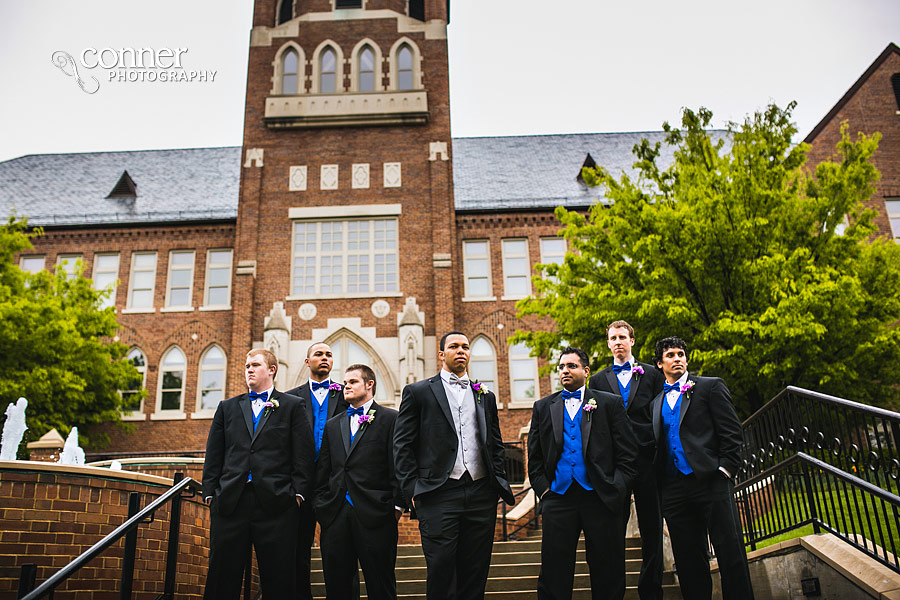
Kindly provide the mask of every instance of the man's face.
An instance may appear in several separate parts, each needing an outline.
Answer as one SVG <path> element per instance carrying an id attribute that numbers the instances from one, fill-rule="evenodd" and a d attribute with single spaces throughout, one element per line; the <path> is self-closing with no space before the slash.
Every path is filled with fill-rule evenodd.
<path id="1" fill-rule="evenodd" d="M 569 391 L 575 391 L 581 388 L 585 383 L 589 375 L 590 371 L 589 367 L 582 366 L 578 355 L 573 353 L 571 354 L 565 354 L 561 356 L 558 365 L 559 381 L 564 388 Z"/>
<path id="2" fill-rule="evenodd" d="M 330 347 L 326 344 L 317 344 L 310 349 L 309 355 L 305 360 L 307 366 L 309 367 L 312 378 L 318 381 L 324 380 L 331 372 L 333 365 L 333 355 Z"/>
<path id="3" fill-rule="evenodd" d="M 679 379 L 686 372 L 688 363 L 685 351 L 681 348 L 666 348 L 662 354 L 662 360 L 656 364 L 663 372 L 669 383 L 673 383 Z"/>
<path id="4" fill-rule="evenodd" d="M 461 334 L 452 334 L 445 341 L 444 350 L 438 352 L 438 358 L 449 372 L 461 375 L 466 372 L 467 365 L 470 357 L 470 351 L 469 342 L 466 336 Z"/>
<path id="5" fill-rule="evenodd" d="M 355 407 L 360 406 L 370 399 L 373 396 L 372 389 L 374 382 L 364 380 L 362 374 L 359 370 L 352 370 L 346 372 L 344 376 L 344 397 L 349 403 Z"/>
<path id="6" fill-rule="evenodd" d="M 607 344 L 616 360 L 623 361 L 630 357 L 632 353 L 632 348 L 634 344 L 634 340 L 631 336 L 627 328 L 621 327 L 613 327 L 608 330 L 607 339 Z"/>
<path id="7" fill-rule="evenodd" d="M 262 354 L 256 354 L 247 357 L 245 367 L 245 377 L 248 388 L 255 392 L 261 392 L 266 390 L 273 386 L 276 371 L 276 367 L 267 365 L 265 358 Z"/>

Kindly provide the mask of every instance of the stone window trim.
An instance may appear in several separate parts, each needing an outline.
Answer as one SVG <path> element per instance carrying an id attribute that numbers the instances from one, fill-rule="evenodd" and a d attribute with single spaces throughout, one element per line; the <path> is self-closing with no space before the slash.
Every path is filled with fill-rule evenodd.
<path id="1" fill-rule="evenodd" d="M 482 301 L 494 301 L 498 298 L 493 295 L 491 255 L 491 245 L 489 239 L 469 239 L 462 242 L 464 288 L 463 302 Z M 485 272 L 473 272 L 474 261 L 484 261 Z M 475 287 L 479 284 L 474 280 L 486 280 L 486 293 L 480 293 Z M 477 251 L 480 244 L 484 244 L 485 249 L 483 253 Z"/>
<path id="2" fill-rule="evenodd" d="M 314 51 L 312 55 L 312 94 L 318 94 L 325 93 L 321 91 L 321 63 L 323 54 L 327 49 L 331 49 L 335 54 L 335 89 L 333 93 L 341 93 L 345 91 L 344 86 L 344 57 L 341 47 L 334 41 L 329 39 L 320 43 Z"/>
<path id="3" fill-rule="evenodd" d="M 381 49 L 379 45 L 369 38 L 365 38 L 356 44 L 351 53 L 350 63 L 351 67 L 350 86 L 350 92 L 358 92 L 362 91 L 359 84 L 361 71 L 360 68 L 360 61 L 362 52 L 365 48 L 369 48 L 374 54 L 374 89 L 368 92 L 369 93 L 384 91 L 383 79 L 384 75 L 383 68 L 383 57 Z"/>
<path id="4" fill-rule="evenodd" d="M 159 312 L 187 312 L 195 310 L 192 304 L 193 298 L 194 279 L 196 262 L 196 250 L 179 249 L 169 251 L 165 305 Z M 187 282 L 175 280 L 183 273 L 189 273 Z M 179 260 L 185 261 L 179 265 L 175 262 Z M 189 255 L 189 264 L 187 261 Z M 184 297 L 186 290 L 186 299 Z"/>
<path id="5" fill-rule="evenodd" d="M 122 313 L 144 313 L 155 312 L 155 288 L 158 259 L 157 251 L 134 251 L 131 256 L 131 266 L 129 275 L 128 294 L 126 308 Z M 142 299 L 139 304 L 135 305 L 135 292 L 139 292 L 141 298 L 148 297 L 150 304 L 146 305 Z M 147 264 L 137 265 L 144 257 L 152 257 L 152 267 L 147 260 Z M 138 283 L 138 277 L 143 273 L 147 273 L 146 282 Z"/>
<path id="6" fill-rule="evenodd" d="M 213 343 L 206 348 L 201 355 L 198 366 L 198 370 L 195 411 L 191 415 L 191 419 L 210 419 L 214 416 L 218 403 L 226 398 L 227 364 L 228 366 L 227 355 L 223 347 L 217 343 Z M 207 408 L 203 408 L 204 374 L 213 372 L 221 372 L 221 387 L 209 388 L 206 389 L 219 392 L 220 397 L 215 407 Z M 222 356 L 221 368 L 217 368 L 218 364 L 211 361 L 210 358 L 217 352 Z"/>
<path id="7" fill-rule="evenodd" d="M 158 368 L 157 389 L 155 411 L 150 416 L 150 420 L 182 420 L 187 418 L 184 409 L 186 378 L 188 370 L 188 363 L 185 352 L 177 345 L 171 345 L 163 352 Z M 178 393 L 179 407 L 164 409 L 163 404 L 166 394 L 175 394 Z M 180 381 L 166 381 L 166 373 L 181 374 L 171 376 L 180 378 Z M 174 357 L 173 363 L 180 358 L 182 364 L 166 364 L 170 357 Z M 166 387 L 167 383 L 180 383 L 180 387 L 171 386 Z"/>
<path id="8" fill-rule="evenodd" d="M 390 59 L 390 90 L 399 90 L 398 73 L 398 59 L 401 47 L 408 47 L 412 53 L 412 90 L 422 90 L 424 87 L 422 82 L 421 53 L 415 42 L 411 39 L 404 36 L 397 40 L 392 46 L 389 53 Z"/>
<path id="9" fill-rule="evenodd" d="M 206 253 L 206 261 L 204 281 L 203 300 L 203 305 L 199 307 L 198 311 L 231 310 L 231 298 L 233 267 L 233 248 L 209 248 Z M 228 298 L 228 303 L 210 303 L 210 291 L 214 289 L 222 289 L 226 290 L 224 295 Z M 214 271 L 227 271 L 227 285 L 212 281 Z M 213 262 L 219 258 L 223 258 L 226 252 L 229 254 L 227 260 L 222 260 L 217 262 Z"/>
<path id="10" fill-rule="evenodd" d="M 502 238 L 501 243 L 504 294 L 500 299 L 504 301 L 511 300 L 519 300 L 528 296 L 532 293 L 531 282 L 532 269 L 530 259 L 528 238 Z M 523 273 L 514 265 L 523 258 L 525 262 L 525 269 Z M 510 289 L 521 284 L 524 277 L 524 290 Z M 524 244 L 524 251 L 513 249 L 520 244 Z"/>
<path id="11" fill-rule="evenodd" d="M 134 364 L 141 376 L 141 383 L 138 390 L 120 390 L 119 393 L 124 399 L 124 394 L 134 391 L 140 391 L 146 389 L 147 365 L 146 355 L 139 346 L 132 346 L 125 357 Z M 121 418 L 124 421 L 144 421 L 148 418 L 144 411 L 146 398 L 142 398 L 138 408 L 132 412 L 123 411 Z"/>
<path id="12" fill-rule="evenodd" d="M 471 356 L 468 369 L 470 378 L 476 379 L 485 385 L 489 391 L 493 392 L 499 401 L 500 397 L 498 389 L 497 366 L 497 353 L 495 345 L 489 337 L 483 334 L 479 334 L 474 337 L 471 342 Z"/>
<path id="13" fill-rule="evenodd" d="M 273 64 L 274 72 L 271 93 L 273 95 L 299 95 L 305 93 L 307 80 L 306 73 L 306 57 L 302 47 L 293 41 L 288 41 L 280 47 L 276 53 L 276 58 Z M 290 51 L 296 52 L 297 58 L 297 75 L 296 92 L 292 93 L 286 93 L 283 88 L 284 78 L 284 63 L 287 56 Z"/>

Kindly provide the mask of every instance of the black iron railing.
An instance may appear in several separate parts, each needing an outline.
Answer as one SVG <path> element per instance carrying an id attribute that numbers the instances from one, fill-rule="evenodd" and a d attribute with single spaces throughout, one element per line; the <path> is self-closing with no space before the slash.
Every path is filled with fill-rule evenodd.
<path id="1" fill-rule="evenodd" d="M 803 452 L 799 452 L 741 483 L 735 489 L 735 496 L 744 527 L 745 544 L 754 549 L 763 541 L 806 526 L 811 526 L 813 532 L 827 531 L 894 571 L 900 572 L 897 555 L 900 526 L 900 497 L 873 484 Z"/>
<path id="2" fill-rule="evenodd" d="M 508 482 L 512 485 L 524 484 L 526 478 L 524 448 L 523 442 L 519 441 L 504 441 L 505 457 L 505 468 Z"/>
<path id="3" fill-rule="evenodd" d="M 896 495 L 900 495 L 900 413 L 886 410 L 791 386 L 787 388 L 744 422 L 743 467 L 738 475 L 738 481 L 746 481 L 801 452 Z"/>
<path id="4" fill-rule="evenodd" d="M 524 529 L 537 526 L 539 518 L 538 503 L 538 499 L 535 497 L 535 504 L 531 514 L 531 518 L 526 522 L 517 526 L 510 531 L 508 527 L 508 508 L 506 503 L 501 498 L 498 502 L 502 512 L 501 516 L 502 520 L 501 524 L 502 530 L 502 541 L 507 541 L 516 539 L 517 534 Z M 517 506 L 519 502 L 519 498 L 523 497 L 527 494 L 532 492 L 532 488 L 529 486 L 514 494 Z"/>
<path id="5" fill-rule="evenodd" d="M 124 537 L 124 547 L 119 598 L 124 599 L 131 598 L 137 545 L 138 527 L 164 505 L 171 503 L 169 515 L 169 529 L 163 592 L 156 599 L 172 600 L 175 595 L 175 582 L 177 563 L 182 499 L 194 496 L 200 489 L 200 484 L 190 478 L 184 478 L 181 473 L 176 473 L 171 488 L 144 508 L 140 509 L 140 495 L 137 491 L 129 494 L 128 519 L 122 524 L 36 588 L 35 583 L 36 569 L 33 564 L 23 565 L 20 575 L 18 597 L 27 600 L 34 600 L 46 596 L 53 597 L 54 590 L 61 585 L 92 560 Z"/>

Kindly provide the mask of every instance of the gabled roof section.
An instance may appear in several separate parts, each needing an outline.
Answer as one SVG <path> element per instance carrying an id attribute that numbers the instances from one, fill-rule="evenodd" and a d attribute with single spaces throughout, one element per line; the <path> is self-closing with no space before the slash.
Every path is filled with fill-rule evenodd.
<path id="1" fill-rule="evenodd" d="M 804 139 L 804 142 L 811 143 L 821 132 L 835 117 L 838 113 L 860 89 L 872 75 L 892 54 L 896 54 L 900 55 L 900 47 L 894 43 L 889 43 L 884 50 L 823 118 Z"/>
<path id="2" fill-rule="evenodd" d="M 108 198 L 131 199 L 135 199 L 137 196 L 136 184 L 125 170 L 117 183 L 107 197 Z"/>
<path id="3" fill-rule="evenodd" d="M 597 164 L 594 160 L 590 153 L 588 153 L 583 163 L 576 176 L 576 180 L 580 183 L 584 184 L 583 171 L 584 168 L 592 169 L 596 168 Z"/>

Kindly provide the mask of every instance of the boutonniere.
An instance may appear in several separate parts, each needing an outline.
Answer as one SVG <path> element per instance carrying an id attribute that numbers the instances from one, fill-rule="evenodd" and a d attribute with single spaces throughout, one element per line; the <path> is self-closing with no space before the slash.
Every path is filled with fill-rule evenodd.
<path id="1" fill-rule="evenodd" d="M 632 370 L 633 377 L 637 379 L 638 378 L 644 374 L 644 370 L 640 365 L 636 364 Z"/>
<path id="2" fill-rule="evenodd" d="M 471 386 L 475 395 L 476 402 L 480 404 L 482 400 L 482 396 L 487 392 L 486 386 L 477 380 L 472 380 Z"/>
<path id="3" fill-rule="evenodd" d="M 681 392 L 684 396 L 690 398 L 689 394 L 694 387 L 696 383 L 692 380 L 688 380 L 681 388 Z"/>
<path id="4" fill-rule="evenodd" d="M 374 409 L 370 409 L 367 414 L 359 415 L 358 420 L 358 425 L 363 426 L 374 421 L 374 417 L 375 411 Z"/>
<path id="5" fill-rule="evenodd" d="M 338 383 L 334 382 L 329 385 L 328 390 L 331 391 L 342 391 L 342 386 Z"/>
<path id="6" fill-rule="evenodd" d="M 263 406 L 264 406 L 264 410 L 262 416 L 262 417 L 266 417 L 268 414 L 276 409 L 280 406 L 278 399 L 273 399 L 265 402 Z"/>
<path id="7" fill-rule="evenodd" d="M 596 402 L 592 397 L 582 406 L 582 410 L 587 413 L 588 420 L 590 420 L 592 412 L 597 408 Z"/>

